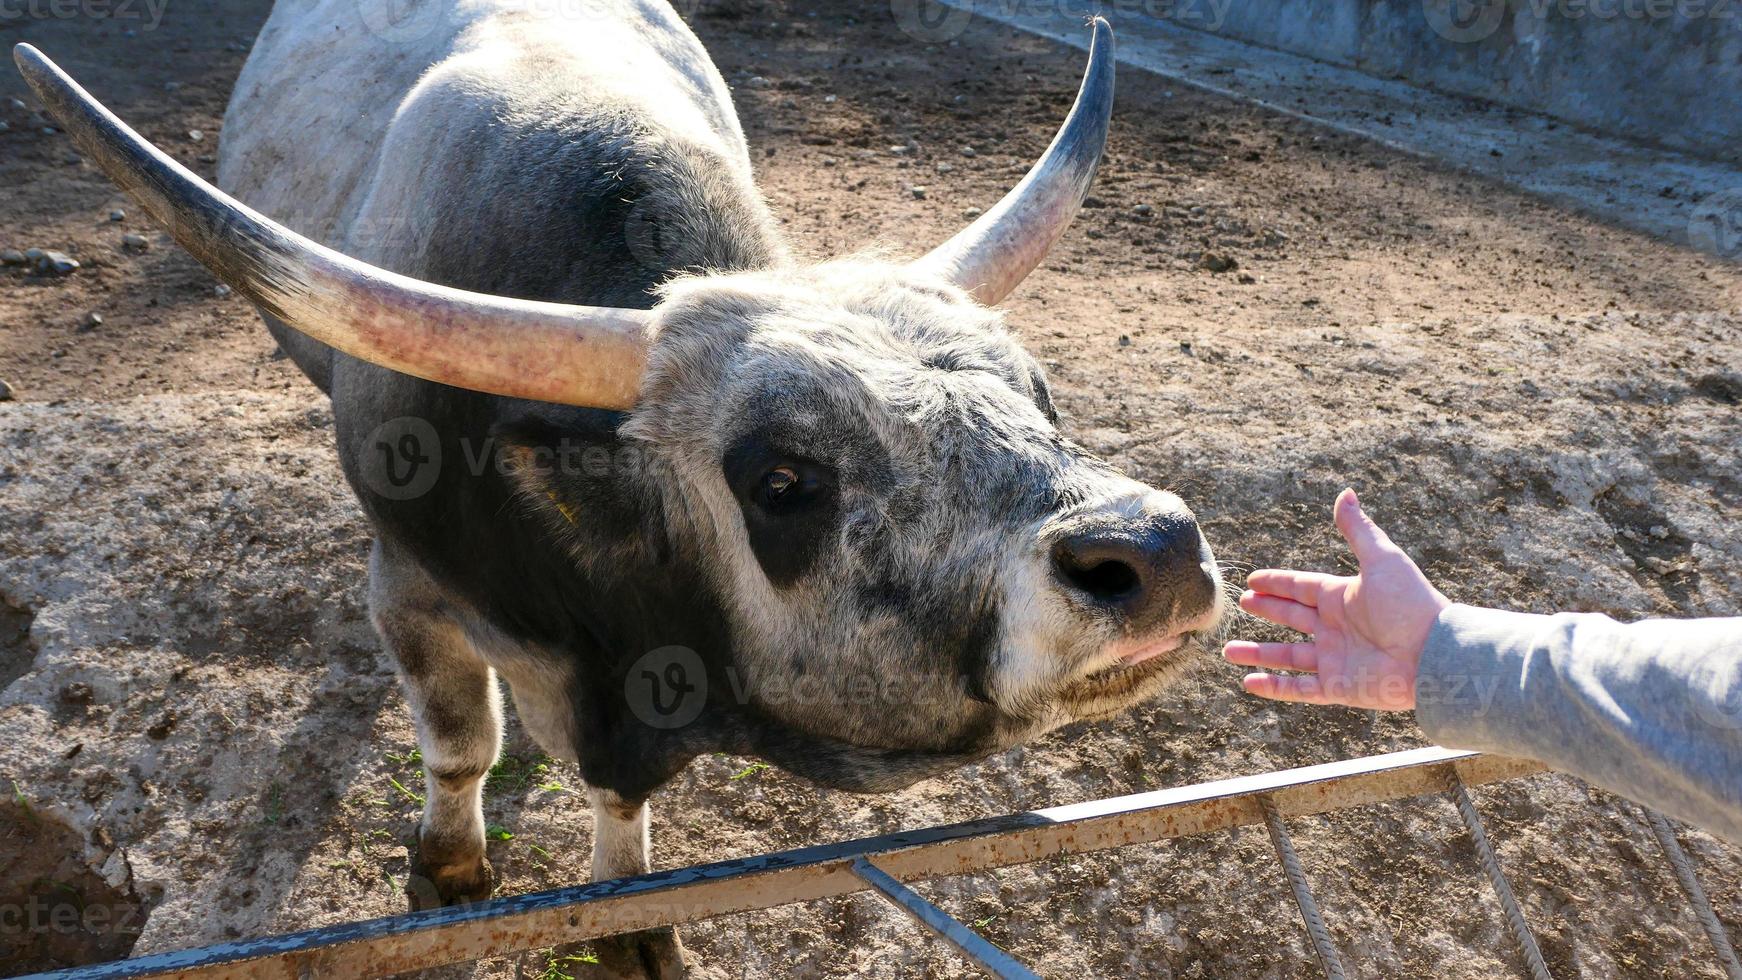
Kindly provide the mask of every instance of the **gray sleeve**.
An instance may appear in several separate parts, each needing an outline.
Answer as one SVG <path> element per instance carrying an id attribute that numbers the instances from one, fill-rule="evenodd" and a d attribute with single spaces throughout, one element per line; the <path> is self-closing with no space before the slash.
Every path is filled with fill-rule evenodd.
<path id="1" fill-rule="evenodd" d="M 1733 840 L 1742 842 L 1742 619 L 1652 620 L 1623 625 L 1599 614 L 1528 615 L 1455 605 L 1441 612 L 1422 653 L 1416 689 L 1418 722 L 1427 735 L 1444 746 L 1532 758 Z"/>

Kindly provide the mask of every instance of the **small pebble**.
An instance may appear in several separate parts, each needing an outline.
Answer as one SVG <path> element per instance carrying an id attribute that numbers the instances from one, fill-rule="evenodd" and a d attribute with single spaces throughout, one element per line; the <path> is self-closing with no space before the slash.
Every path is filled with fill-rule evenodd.
<path id="1" fill-rule="evenodd" d="M 1133 209 L 1133 213 L 1141 217 L 1145 217 L 1151 215 L 1154 210 L 1152 205 L 1146 203 L 1136 205 Z"/>
<path id="2" fill-rule="evenodd" d="M 231 287 L 221 283 L 214 287 L 214 294 L 219 297 L 228 297 L 232 292 Z"/>
<path id="3" fill-rule="evenodd" d="M 977 156 L 977 152 L 974 147 L 965 145 L 960 148 L 960 153 L 963 157 L 967 157 L 971 158 Z"/>
<path id="4" fill-rule="evenodd" d="M 122 240 L 123 247 L 143 250 L 149 248 L 149 240 L 143 235 L 136 233 L 128 233 L 123 235 Z"/>
<path id="5" fill-rule="evenodd" d="M 22 100 L 15 98 L 8 99 L 9 106 L 13 109 L 20 112 L 28 111 L 28 106 Z"/>
<path id="6" fill-rule="evenodd" d="M 76 165 L 82 163 L 82 157 L 76 153 L 68 153 L 63 158 L 64 162 L 69 165 Z"/>
<path id="7" fill-rule="evenodd" d="M 88 332 L 102 325 L 105 319 L 97 312 L 91 311 L 86 314 L 80 328 L 80 332 Z"/>
<path id="8" fill-rule="evenodd" d="M 827 104 L 834 104 L 837 100 L 837 96 L 831 94 L 825 96 L 823 101 Z"/>
<path id="9" fill-rule="evenodd" d="M 977 218 L 983 213 L 982 209 L 975 207 L 968 207 L 961 212 L 964 219 L 973 219 Z"/>
<path id="10" fill-rule="evenodd" d="M 0 134 L 10 130 L 10 124 L 4 120 L 0 120 Z"/>
<path id="11" fill-rule="evenodd" d="M 1131 340 L 1129 336 L 1124 334 L 1121 334 L 1118 339 L 1119 346 L 1124 347 L 1130 346 Z"/>
<path id="12" fill-rule="evenodd" d="M 895 155 L 905 155 L 912 152 L 912 147 L 907 145 L 893 145 L 888 148 L 888 152 Z"/>
<path id="13" fill-rule="evenodd" d="M 941 162 L 936 165 L 936 171 L 941 174 L 945 174 L 953 172 L 954 166 L 946 162 Z"/>
<path id="14" fill-rule="evenodd" d="M 31 248 L 26 250 L 23 254 L 26 261 L 33 264 L 40 260 L 45 254 L 44 250 L 37 248 Z"/>
<path id="15" fill-rule="evenodd" d="M 197 142 L 201 141 L 204 135 L 202 130 L 194 129 L 187 132 L 187 137 L 190 141 Z"/>
<path id="16" fill-rule="evenodd" d="M 125 211 L 120 209 L 114 209 L 109 214 L 109 221 L 116 222 L 124 221 L 126 217 Z"/>
<path id="17" fill-rule="evenodd" d="M 23 252 L 14 249 L 0 250 L 0 265 L 14 266 L 24 264 L 27 260 Z"/>
<path id="18" fill-rule="evenodd" d="M 762 76 L 753 76 L 748 79 L 746 83 L 748 87 L 758 89 L 767 88 L 771 84 L 768 79 Z"/>
<path id="19" fill-rule="evenodd" d="M 51 136 L 58 134 L 58 130 L 52 126 L 45 126 L 41 128 L 41 134 Z"/>
<path id="20" fill-rule="evenodd" d="M 66 254 L 52 250 L 43 250 L 41 255 L 36 264 L 36 271 L 40 274 L 59 276 L 69 275 L 80 267 L 80 263 Z"/>
<path id="21" fill-rule="evenodd" d="M 169 92 L 174 92 L 178 90 L 182 87 L 182 83 L 175 81 L 169 81 L 164 83 L 164 91 Z"/>
<path id="22" fill-rule="evenodd" d="M 927 187 L 919 185 L 914 185 L 909 188 L 911 195 L 916 199 L 925 199 L 927 192 Z"/>
<path id="23" fill-rule="evenodd" d="M 13 401 L 16 396 L 16 392 L 12 385 L 0 379 L 0 402 Z"/>

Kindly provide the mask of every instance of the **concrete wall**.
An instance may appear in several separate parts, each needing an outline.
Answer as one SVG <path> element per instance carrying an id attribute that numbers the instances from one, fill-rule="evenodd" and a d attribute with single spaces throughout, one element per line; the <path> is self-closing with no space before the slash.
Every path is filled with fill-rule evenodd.
<path id="1" fill-rule="evenodd" d="M 1638 139 L 1716 160 L 1742 163 L 1742 0 L 1104 0 L 1099 6 L 1124 13 L 1144 13 L 1170 22 L 1453 93 L 1474 96 L 1549 115 L 1602 132 Z"/>

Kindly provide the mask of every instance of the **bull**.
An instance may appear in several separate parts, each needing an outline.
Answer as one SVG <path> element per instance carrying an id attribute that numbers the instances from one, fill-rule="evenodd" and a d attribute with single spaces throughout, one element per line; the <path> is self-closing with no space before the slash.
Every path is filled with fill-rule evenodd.
<path id="1" fill-rule="evenodd" d="M 500 746 L 502 678 L 528 731 L 550 755 L 578 765 L 596 819 L 591 868 L 596 880 L 649 871 L 646 800 L 701 752 L 752 754 L 826 787 L 887 792 L 1024 742 L 1068 722 L 1112 714 L 1157 691 L 1218 626 L 1224 605 L 1213 553 L 1181 499 L 1128 478 L 1060 435 L 1046 378 L 994 309 L 1041 260 L 1078 210 L 1103 152 L 1113 95 L 1112 30 L 1098 18 L 1077 102 L 1043 157 L 997 205 L 921 258 L 797 262 L 754 182 L 749 151 L 726 84 L 687 25 L 661 0 L 594 0 L 585 24 L 553 23 L 515 0 L 430 1 L 409 9 L 415 32 L 382 0 L 280 0 L 250 53 L 225 116 L 216 190 L 141 138 L 29 45 L 14 52 L 25 78 L 86 153 L 220 279 L 256 303 L 272 337 L 331 402 L 339 459 L 375 534 L 367 584 L 371 615 L 414 712 L 428 786 L 413 861 L 412 904 L 459 903 L 492 893 L 480 798 Z M 669 930 L 621 938 L 611 954 L 626 973 L 681 974 L 683 949 Z"/>

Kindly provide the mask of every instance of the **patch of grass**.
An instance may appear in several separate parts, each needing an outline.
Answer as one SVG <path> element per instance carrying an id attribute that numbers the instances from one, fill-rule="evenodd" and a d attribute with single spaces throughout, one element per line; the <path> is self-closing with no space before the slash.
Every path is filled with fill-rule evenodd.
<path id="1" fill-rule="evenodd" d="M 549 956 L 542 972 L 536 974 L 537 980 L 575 980 L 573 970 L 578 965 L 595 965 L 599 963 L 597 956 L 591 953 L 564 955 L 557 955 L 553 952 Z"/>
<path id="2" fill-rule="evenodd" d="M 974 920 L 971 924 L 972 928 L 977 930 L 982 929 L 999 919 L 1002 918 L 1002 914 L 993 914 Z"/>
<path id="3" fill-rule="evenodd" d="M 526 757 L 504 754 L 491 769 L 486 779 L 486 791 L 494 793 L 516 794 L 534 786 L 542 789 L 554 784 L 559 789 L 564 788 L 553 780 L 555 760 L 541 753 Z"/>
<path id="4" fill-rule="evenodd" d="M 277 824 L 283 815 L 283 793 L 282 786 L 275 781 L 268 785 L 266 791 L 263 812 L 264 819 L 267 824 Z"/>
<path id="5" fill-rule="evenodd" d="M 751 764 L 733 775 L 729 777 L 729 781 L 738 781 L 745 778 L 750 777 L 763 770 L 769 769 L 771 767 L 766 763 L 758 761 Z"/>
<path id="6" fill-rule="evenodd" d="M 31 805 L 20 784 L 17 780 L 11 780 L 14 804 L 21 810 L 29 824 L 33 827 L 38 826 L 39 821 Z"/>
<path id="7" fill-rule="evenodd" d="M 407 753 L 398 753 L 390 751 L 383 753 L 386 759 L 398 765 L 405 766 L 413 765 L 421 766 L 423 759 L 420 748 L 415 748 Z"/>
<path id="8" fill-rule="evenodd" d="M 505 827 L 498 825 L 487 825 L 485 835 L 487 840 L 504 841 L 509 841 L 514 839 L 515 835 Z"/>
<path id="9" fill-rule="evenodd" d="M 407 799 L 421 807 L 425 805 L 426 799 L 424 795 L 411 790 L 404 785 L 396 778 L 389 774 L 388 779 L 390 785 Z"/>

